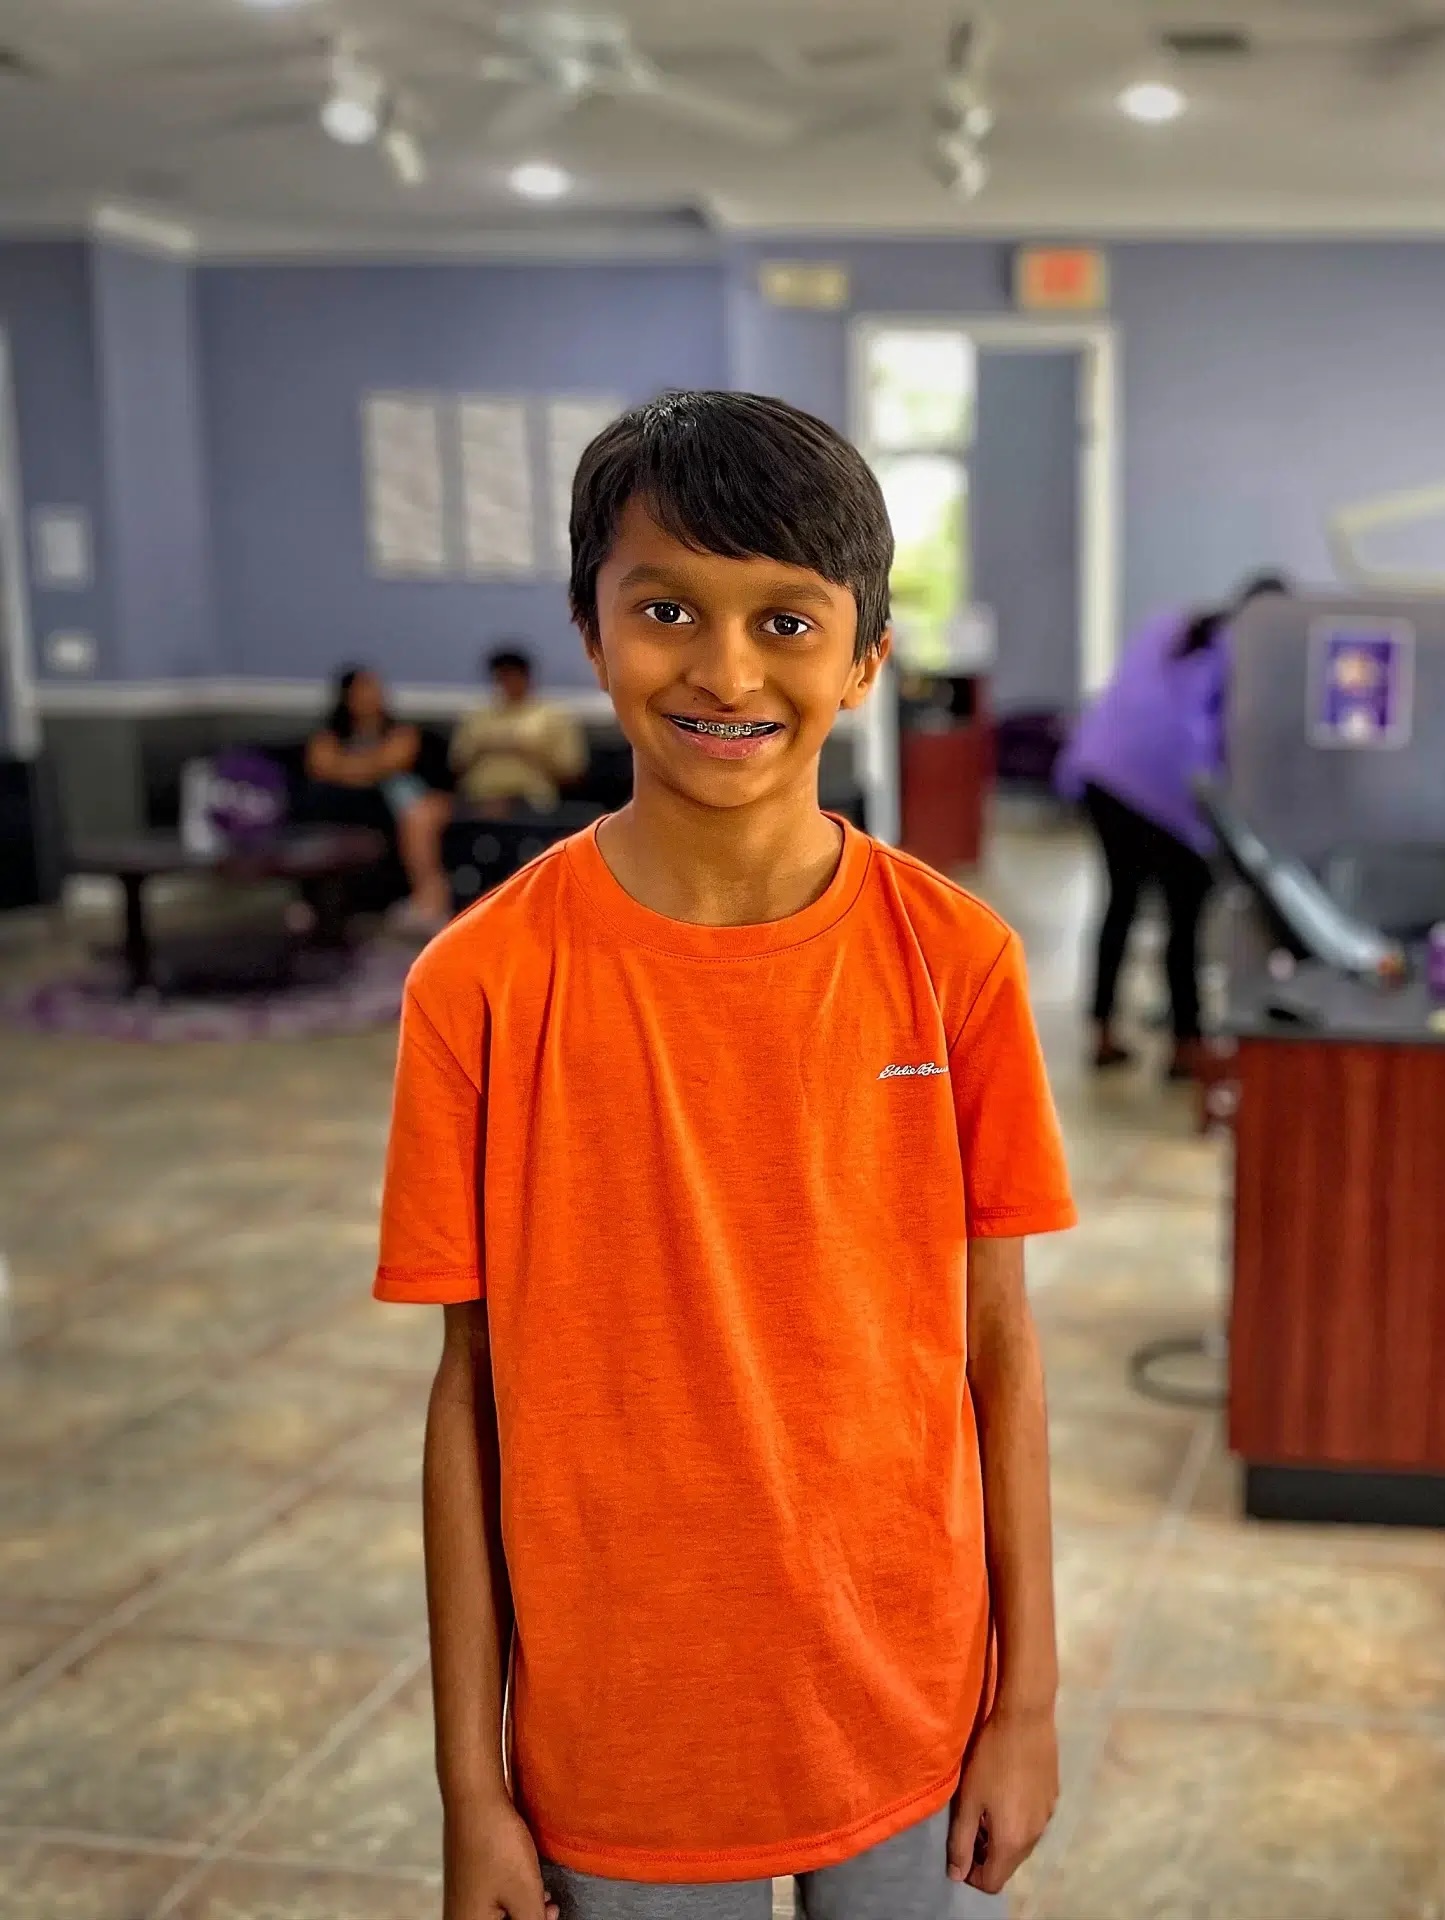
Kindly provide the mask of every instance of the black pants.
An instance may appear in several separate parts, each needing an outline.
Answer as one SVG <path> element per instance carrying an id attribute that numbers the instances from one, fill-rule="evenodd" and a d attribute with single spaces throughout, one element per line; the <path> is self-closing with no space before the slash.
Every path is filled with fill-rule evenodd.
<path id="1" fill-rule="evenodd" d="M 1108 874 L 1109 896 L 1098 939 L 1098 954 L 1093 1016 L 1101 1025 L 1112 1019 L 1121 967 L 1143 887 L 1152 882 L 1162 890 L 1168 921 L 1167 968 L 1175 1039 L 1181 1043 L 1199 1039 L 1201 1033 L 1198 952 L 1200 920 L 1213 881 L 1210 866 L 1195 850 L 1106 791 L 1090 783 L 1085 792 L 1085 810 L 1102 847 Z"/>

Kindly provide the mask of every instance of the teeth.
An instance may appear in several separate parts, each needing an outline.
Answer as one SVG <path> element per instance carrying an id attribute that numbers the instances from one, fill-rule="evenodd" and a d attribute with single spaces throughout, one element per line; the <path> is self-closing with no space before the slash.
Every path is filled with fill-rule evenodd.
<path id="1" fill-rule="evenodd" d="M 686 717 L 678 717 L 682 725 L 687 729 L 715 737 L 734 738 L 750 737 L 774 730 L 773 723 L 726 723 L 697 720 Z"/>

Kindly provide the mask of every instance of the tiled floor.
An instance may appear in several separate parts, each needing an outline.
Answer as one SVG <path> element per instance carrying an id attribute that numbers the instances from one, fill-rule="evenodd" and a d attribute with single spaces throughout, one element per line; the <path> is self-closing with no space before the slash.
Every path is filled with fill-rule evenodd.
<path id="1" fill-rule="evenodd" d="M 246 1048 L 142 1049 L 3 1036 L 0 1124 L 0 1313 L 0 1915 L 6 1920 L 412 1920 L 436 1912 L 437 1811 L 431 1779 L 416 1492 L 420 1414 L 438 1331 L 429 1316 L 373 1306 L 366 1296 L 392 1037 Z M 1078 929 L 1087 908 L 1087 871 L 1068 839 L 1014 833 L 1001 839 L 988 887 L 1024 930 L 1083 1206 L 1081 1230 L 1037 1248 L 1031 1269 L 1053 1397 L 1066 1789 L 1054 1828 L 1021 1887 L 1015 1913 L 1064 1920 L 1445 1920 L 1445 1540 L 1428 1535 L 1261 1530 L 1241 1523 L 1215 1416 L 1169 1411 L 1130 1393 L 1125 1361 L 1144 1338 L 1219 1321 L 1224 1161 L 1148 1071 L 1098 1089 L 1077 1068 Z"/>

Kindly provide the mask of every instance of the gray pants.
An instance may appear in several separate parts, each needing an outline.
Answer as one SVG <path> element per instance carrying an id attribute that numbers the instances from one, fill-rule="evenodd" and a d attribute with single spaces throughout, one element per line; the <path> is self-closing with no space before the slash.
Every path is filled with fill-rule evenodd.
<path id="1" fill-rule="evenodd" d="M 848 1861 L 798 1876 L 796 1912 L 807 1920 L 1003 1920 L 1005 1902 L 948 1881 L 946 1869 L 947 1810 Z M 698 1884 L 644 1884 L 582 1875 L 544 1861 L 543 1876 L 550 1897 L 558 1903 L 562 1920 L 769 1920 L 773 1912 L 771 1883 L 767 1880 Z"/>

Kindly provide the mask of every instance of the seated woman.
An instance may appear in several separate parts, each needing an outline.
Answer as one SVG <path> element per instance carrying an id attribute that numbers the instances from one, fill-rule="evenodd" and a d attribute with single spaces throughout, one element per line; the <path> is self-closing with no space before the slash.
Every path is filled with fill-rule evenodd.
<path id="1" fill-rule="evenodd" d="M 395 825 L 398 852 L 411 890 L 398 915 L 401 923 L 420 932 L 441 926 L 450 915 L 451 895 L 441 856 L 441 838 L 453 806 L 450 795 L 431 789 L 416 771 L 422 738 L 416 727 L 394 721 L 387 712 L 385 690 L 378 676 L 364 667 L 348 667 L 338 675 L 328 721 L 306 742 L 305 771 L 313 784 L 334 789 L 343 811 L 357 818 L 357 808 L 343 804 L 367 794 L 386 809 Z"/>

